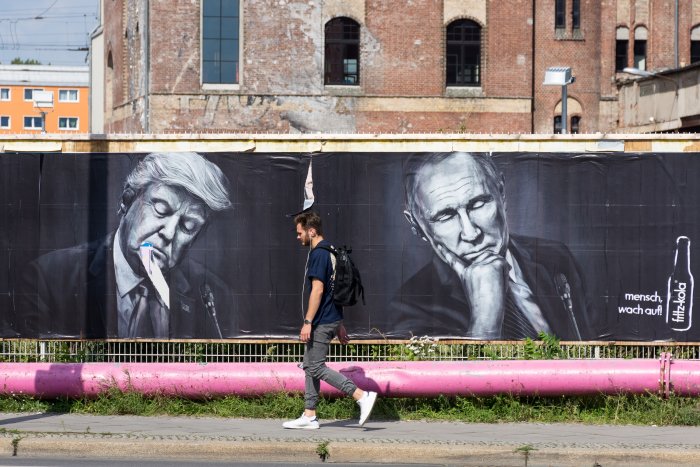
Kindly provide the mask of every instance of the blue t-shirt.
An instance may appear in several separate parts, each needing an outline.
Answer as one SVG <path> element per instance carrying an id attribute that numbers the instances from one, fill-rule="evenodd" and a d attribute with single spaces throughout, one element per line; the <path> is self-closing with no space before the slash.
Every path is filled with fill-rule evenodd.
<path id="1" fill-rule="evenodd" d="M 311 289 L 312 279 L 317 279 L 323 282 L 324 286 L 322 298 L 317 312 L 312 322 L 313 325 L 332 323 L 343 319 L 342 308 L 334 304 L 333 297 L 333 264 L 331 260 L 332 253 L 324 249 L 319 246 L 331 247 L 331 243 L 326 240 L 322 240 L 317 246 L 310 251 L 308 260 L 307 277 L 309 284 L 309 292 Z"/>

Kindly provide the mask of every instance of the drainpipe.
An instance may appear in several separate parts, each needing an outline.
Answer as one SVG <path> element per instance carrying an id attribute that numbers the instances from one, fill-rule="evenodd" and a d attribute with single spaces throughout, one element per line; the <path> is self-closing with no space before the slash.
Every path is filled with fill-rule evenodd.
<path id="1" fill-rule="evenodd" d="M 522 396 L 542 396 L 657 393 L 667 397 L 671 393 L 684 396 L 700 396 L 700 360 L 672 360 L 670 354 L 663 354 L 660 359 L 634 359 L 494 361 L 348 362 L 327 364 L 342 373 L 363 389 L 374 390 L 384 397 L 487 396 L 506 394 Z M 39 363 L 0 363 L 0 394 L 27 395 L 42 398 L 71 397 L 94 397 L 113 388 L 150 395 L 158 394 L 191 398 L 232 395 L 248 397 L 280 392 L 303 393 L 305 385 L 304 372 L 294 363 L 114 363 L 59 364 Z M 321 391 L 328 396 L 341 396 L 340 392 L 322 382 Z"/>
<path id="2" fill-rule="evenodd" d="M 146 134 L 150 134 L 150 72 L 151 74 L 150 65 L 150 2 L 147 0 L 145 1 L 144 20 L 145 25 L 143 34 L 145 55 L 144 62 L 145 75 L 144 80 L 144 117 L 145 119 L 144 130 Z"/>
<path id="3" fill-rule="evenodd" d="M 532 55 L 531 78 L 531 134 L 535 134 L 535 103 L 536 69 L 536 0 L 532 0 L 532 30 L 531 51 Z"/>
<path id="4" fill-rule="evenodd" d="M 674 44 L 675 68 L 679 68 L 679 0 L 675 0 L 675 14 L 674 21 L 675 19 Z"/>

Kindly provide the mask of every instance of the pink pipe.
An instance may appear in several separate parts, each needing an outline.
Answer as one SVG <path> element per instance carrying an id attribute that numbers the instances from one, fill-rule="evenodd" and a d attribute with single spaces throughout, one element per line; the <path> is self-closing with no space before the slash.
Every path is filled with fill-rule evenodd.
<path id="1" fill-rule="evenodd" d="M 485 396 L 498 394 L 541 395 L 546 396 L 567 395 L 633 393 L 666 393 L 670 390 L 680 395 L 700 396 L 700 360 L 660 360 L 635 359 L 512 361 L 418 362 L 368 362 L 330 363 L 330 367 L 342 372 L 362 388 L 375 390 L 385 397 L 433 397 L 439 395 Z M 293 363 L 119 363 L 54 364 L 40 363 L 0 363 L 0 394 L 24 394 L 43 398 L 95 396 L 113 387 L 149 394 L 179 395 L 190 398 L 228 395 L 253 396 L 276 392 L 304 392 L 304 372 Z M 339 395 L 338 391 L 322 383 L 322 391 L 329 395 Z"/>

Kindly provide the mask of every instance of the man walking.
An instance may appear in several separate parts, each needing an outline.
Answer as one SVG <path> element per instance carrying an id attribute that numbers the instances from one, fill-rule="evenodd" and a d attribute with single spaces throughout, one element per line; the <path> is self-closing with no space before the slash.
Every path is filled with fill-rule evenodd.
<path id="1" fill-rule="evenodd" d="M 359 426 L 363 425 L 369 417 L 377 396 L 375 392 L 361 390 L 351 381 L 339 373 L 327 367 L 325 363 L 329 348 L 330 341 L 337 335 L 341 343 L 345 344 L 349 341 L 347 332 L 342 322 L 344 311 L 333 302 L 334 270 L 335 258 L 333 254 L 321 247 L 331 247 L 331 243 L 323 239 L 321 217 L 315 212 L 307 211 L 296 216 L 294 220 L 298 239 L 302 245 L 310 247 L 305 280 L 310 284 L 310 294 L 303 324 L 300 333 L 300 340 L 306 343 L 303 366 L 306 375 L 305 384 L 305 409 L 300 418 L 283 423 L 283 428 L 296 429 L 319 429 L 319 424 L 316 415 L 321 380 L 355 399 L 360 407 Z"/>

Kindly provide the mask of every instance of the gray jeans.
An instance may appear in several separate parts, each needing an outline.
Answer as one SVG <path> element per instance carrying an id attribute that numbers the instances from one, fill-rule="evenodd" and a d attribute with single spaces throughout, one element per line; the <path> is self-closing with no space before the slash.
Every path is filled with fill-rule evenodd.
<path id="1" fill-rule="evenodd" d="M 306 344 L 303 365 L 306 374 L 305 383 L 305 409 L 315 410 L 318 402 L 319 397 L 320 381 L 323 381 L 346 394 L 346 395 L 351 396 L 357 388 L 355 384 L 341 374 L 327 367 L 325 363 L 327 356 L 330 342 L 336 334 L 341 321 L 336 322 L 318 325 L 313 327 L 310 340 Z"/>

